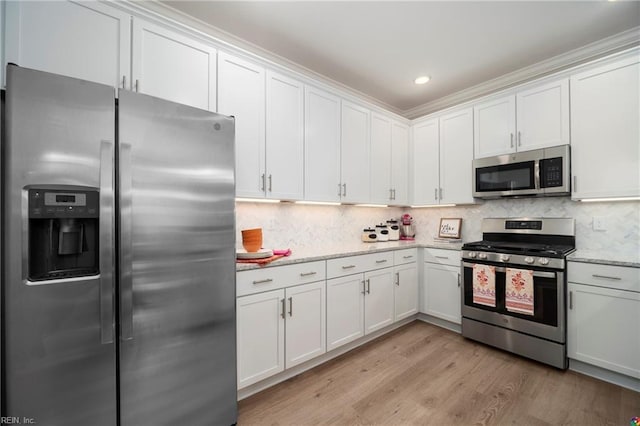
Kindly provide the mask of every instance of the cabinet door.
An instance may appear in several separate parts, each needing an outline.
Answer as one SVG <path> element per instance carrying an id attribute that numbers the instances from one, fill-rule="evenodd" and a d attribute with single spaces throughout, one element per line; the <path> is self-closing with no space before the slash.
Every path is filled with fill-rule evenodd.
<path id="1" fill-rule="evenodd" d="M 342 102 L 341 129 L 341 181 L 343 186 L 341 200 L 347 202 L 368 203 L 370 198 L 369 187 L 369 127 L 370 113 L 368 109 L 344 101 Z"/>
<path id="2" fill-rule="evenodd" d="M 304 152 L 305 158 L 304 169 L 305 175 L 304 182 L 305 186 L 304 195 L 306 200 L 336 202 L 340 200 L 341 189 L 340 184 L 340 98 L 315 88 L 307 86 L 305 90 L 305 148 Z"/>
<path id="3" fill-rule="evenodd" d="M 409 191 L 408 187 L 409 173 L 409 130 L 407 126 L 400 123 L 394 122 L 392 125 L 391 164 L 391 185 L 393 192 L 393 197 L 392 204 L 405 206 L 409 204 Z"/>
<path id="4" fill-rule="evenodd" d="M 327 280 L 327 350 L 331 350 L 364 336 L 364 282 L 362 274 L 357 274 L 338 278 Z"/>
<path id="5" fill-rule="evenodd" d="M 395 291 L 394 298 L 395 302 L 394 319 L 398 321 L 417 313 L 419 308 L 418 297 L 418 285 L 417 266 L 415 262 L 414 263 L 394 267 L 395 277 Z"/>
<path id="6" fill-rule="evenodd" d="M 569 283 L 568 337 L 568 357 L 633 377 L 640 378 L 640 335 L 637 328 L 640 323 L 640 293 Z"/>
<path id="7" fill-rule="evenodd" d="M 470 108 L 451 113 L 440 118 L 440 203 L 444 204 L 455 203 L 466 204 L 474 202 L 472 195 L 472 171 L 473 149 L 473 114 Z"/>
<path id="8" fill-rule="evenodd" d="M 34 2 L 26 1 L 9 1 L 3 2 L 6 7 L 6 28 L 5 63 L 10 62 L 22 66 L 100 83 L 116 87 L 122 87 L 125 79 L 125 88 L 129 88 L 130 66 L 130 16 L 104 4 L 92 1 L 83 2 L 53 1 Z"/>
<path id="9" fill-rule="evenodd" d="M 392 126 L 391 119 L 376 113 L 371 113 L 371 120 L 370 163 L 370 185 L 371 203 L 388 204 L 392 202 L 391 179 L 391 166 Z"/>
<path id="10" fill-rule="evenodd" d="M 393 323 L 394 319 L 394 291 L 393 268 L 387 268 L 379 270 L 368 272 L 364 274 L 366 287 L 365 302 L 365 335 L 389 325 Z"/>
<path id="11" fill-rule="evenodd" d="M 439 174 L 439 121 L 438 118 L 416 124 L 413 128 L 412 157 L 411 162 L 413 171 L 412 192 L 412 204 L 417 205 L 431 205 L 438 204 Z"/>
<path id="12" fill-rule="evenodd" d="M 266 95 L 266 153 L 267 197 L 276 199 L 295 200 L 303 199 L 304 182 L 303 107 L 304 91 L 302 82 L 268 71 L 266 76 L 267 80 Z"/>
<path id="13" fill-rule="evenodd" d="M 263 68 L 242 59 L 234 57 L 224 52 L 218 52 L 218 109 L 220 113 L 235 116 L 236 160 L 236 196 L 260 198 L 265 196 L 266 177 L 265 172 L 265 73 Z"/>
<path id="14" fill-rule="evenodd" d="M 326 352 L 326 333 L 325 310 L 326 303 L 325 280 L 314 283 L 291 287 L 285 290 L 287 312 L 286 317 L 286 368 L 290 368 Z"/>
<path id="15" fill-rule="evenodd" d="M 474 158 L 480 158 L 512 152 L 516 151 L 516 124 L 515 120 L 516 116 L 516 111 L 515 96 L 511 95 L 501 98 L 488 100 L 474 106 Z"/>
<path id="16" fill-rule="evenodd" d="M 516 138 L 518 151 L 530 150 L 570 143 L 569 94 L 569 85 L 568 78 L 535 87 L 518 93 L 516 98 L 517 108 L 517 134 Z"/>
<path id="17" fill-rule="evenodd" d="M 572 171 L 573 177 L 572 198 L 579 199 L 610 197 L 640 197 L 640 85 L 640 56 L 636 55 L 585 72 L 571 77 L 571 91 Z"/>
<path id="18" fill-rule="evenodd" d="M 132 66 L 133 90 L 179 103 L 210 111 L 216 111 L 216 51 L 212 46 L 143 20 L 135 18 L 133 22 L 133 41 Z"/>
<path id="19" fill-rule="evenodd" d="M 424 263 L 424 281 L 423 306 L 425 313 L 457 324 L 461 324 L 461 300 L 460 277 L 460 268 L 456 266 L 452 266 L 429 263 Z"/>
<path id="20" fill-rule="evenodd" d="M 285 330 L 284 290 L 276 290 L 237 298 L 237 350 L 238 372 L 238 388 L 243 388 L 284 370 L 285 362 L 284 334 Z"/>

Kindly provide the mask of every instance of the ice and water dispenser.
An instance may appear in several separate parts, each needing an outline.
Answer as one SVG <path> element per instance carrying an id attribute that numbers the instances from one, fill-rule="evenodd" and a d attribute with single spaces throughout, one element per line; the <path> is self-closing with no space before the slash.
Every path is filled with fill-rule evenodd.
<path id="1" fill-rule="evenodd" d="M 38 281 L 95 275 L 99 273 L 99 193 L 97 188 L 55 186 L 28 186 L 28 280 Z"/>

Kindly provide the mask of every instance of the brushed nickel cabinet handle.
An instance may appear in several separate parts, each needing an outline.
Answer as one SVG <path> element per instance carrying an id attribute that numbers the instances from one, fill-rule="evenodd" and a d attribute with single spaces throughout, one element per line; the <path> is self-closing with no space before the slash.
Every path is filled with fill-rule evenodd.
<path id="1" fill-rule="evenodd" d="M 260 191 L 263 192 L 265 191 L 266 185 L 266 175 L 263 173 L 261 176 L 261 186 Z"/>
<path id="2" fill-rule="evenodd" d="M 303 277 L 311 276 L 317 274 L 317 272 L 313 271 L 312 272 L 300 273 L 300 276 Z"/>
<path id="3" fill-rule="evenodd" d="M 438 198 L 438 188 L 435 188 L 434 191 L 434 200 L 436 200 L 437 202 Z"/>
<path id="4" fill-rule="evenodd" d="M 139 92 L 139 86 L 140 88 L 139 81 L 137 78 L 135 81 L 135 92 Z"/>
<path id="5" fill-rule="evenodd" d="M 370 294 L 370 279 L 365 280 L 367 281 L 367 294 Z"/>
<path id="6" fill-rule="evenodd" d="M 126 77 L 127 76 L 123 75 L 122 80 L 122 88 L 125 89 L 126 89 Z"/>
<path id="7" fill-rule="evenodd" d="M 400 284 L 400 279 L 399 272 L 396 272 L 396 285 L 399 286 Z"/>
<path id="8" fill-rule="evenodd" d="M 522 146 L 521 139 L 521 131 L 518 131 L 518 139 L 517 137 L 518 142 L 518 146 Z"/>
<path id="9" fill-rule="evenodd" d="M 385 263 L 388 261 L 385 259 L 381 259 L 383 260 L 376 260 L 376 264 L 380 264 Z"/>
<path id="10" fill-rule="evenodd" d="M 573 293 L 571 290 L 569 293 L 569 309 L 572 310 L 573 308 Z"/>
<path id="11" fill-rule="evenodd" d="M 363 289 L 361 293 L 364 295 L 366 295 L 366 281 L 364 280 L 362 280 Z"/>
<path id="12" fill-rule="evenodd" d="M 439 199 L 442 200 L 443 198 L 443 191 L 441 187 L 439 189 Z"/>
<path id="13" fill-rule="evenodd" d="M 342 195 L 342 184 L 340 183 L 338 183 L 338 196 L 341 197 Z"/>
<path id="14" fill-rule="evenodd" d="M 342 266 L 342 269 L 351 269 L 356 267 L 356 265 L 345 265 L 347 266 Z"/>
<path id="15" fill-rule="evenodd" d="M 268 192 L 272 192 L 272 175 L 270 174 L 268 178 L 269 182 Z"/>
<path id="16" fill-rule="evenodd" d="M 447 259 L 448 261 L 449 257 L 445 256 L 435 255 L 436 258 L 443 259 Z"/>
<path id="17" fill-rule="evenodd" d="M 347 195 L 347 184 L 345 183 L 342 184 L 343 190 L 343 196 L 346 197 Z"/>
<path id="18" fill-rule="evenodd" d="M 513 133 L 510 133 L 510 147 L 513 148 L 514 146 L 514 137 Z"/>
<path id="19" fill-rule="evenodd" d="M 393 200 L 393 189 L 390 188 L 389 191 L 389 200 Z"/>
<path id="20" fill-rule="evenodd" d="M 268 283 L 273 281 L 273 279 L 269 278 L 261 280 L 255 280 L 254 279 L 253 284 L 259 284 Z"/>
<path id="21" fill-rule="evenodd" d="M 412 255 L 407 255 L 403 256 L 403 259 L 409 259 L 415 257 Z"/>
<path id="22" fill-rule="evenodd" d="M 281 298 L 281 316 L 284 320 L 285 319 L 286 305 L 284 297 L 282 300 Z"/>
<path id="23" fill-rule="evenodd" d="M 619 277 L 600 275 L 596 274 L 592 274 L 593 277 L 596 278 L 613 280 L 617 280 L 618 281 L 623 279 Z"/>
<path id="24" fill-rule="evenodd" d="M 461 275 L 459 272 L 457 275 L 457 282 L 459 288 L 461 285 Z"/>
<path id="25" fill-rule="evenodd" d="M 287 298 L 289 299 L 289 315 L 291 318 L 293 310 L 292 309 L 293 304 L 292 299 L 292 297 Z"/>

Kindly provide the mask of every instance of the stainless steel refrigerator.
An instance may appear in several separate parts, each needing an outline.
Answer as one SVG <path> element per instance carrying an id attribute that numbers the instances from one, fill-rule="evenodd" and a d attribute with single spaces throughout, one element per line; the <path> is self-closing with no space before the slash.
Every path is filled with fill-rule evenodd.
<path id="1" fill-rule="evenodd" d="M 111 87 L 10 65 L 7 70 L 2 168 L 3 212 L 2 282 L 3 320 L 3 403 L 2 416 L 30 419 L 42 425 L 223 425 L 237 422 L 235 315 L 234 120 L 229 117 L 127 91 L 117 92 Z"/>

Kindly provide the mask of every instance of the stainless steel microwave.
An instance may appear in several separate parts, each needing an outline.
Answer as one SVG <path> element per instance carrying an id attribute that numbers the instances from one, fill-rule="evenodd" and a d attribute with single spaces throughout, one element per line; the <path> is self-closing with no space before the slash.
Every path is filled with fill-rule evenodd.
<path id="1" fill-rule="evenodd" d="M 570 185 L 570 145 L 562 145 L 553 147 L 514 153 L 473 160 L 473 196 L 479 198 L 493 198 L 523 196 L 550 196 L 569 195 L 571 190 Z"/>

